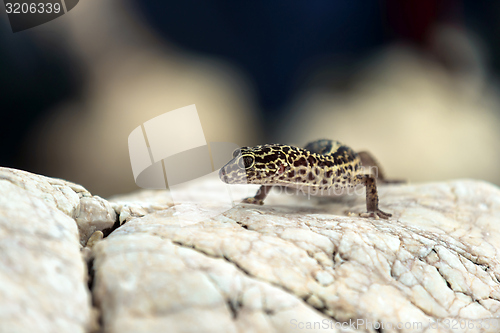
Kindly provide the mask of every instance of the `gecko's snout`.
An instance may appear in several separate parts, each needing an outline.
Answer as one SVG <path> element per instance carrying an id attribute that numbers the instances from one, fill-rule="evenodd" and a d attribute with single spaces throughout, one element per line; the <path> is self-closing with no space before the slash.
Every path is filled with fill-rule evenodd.
<path id="1" fill-rule="evenodd" d="M 223 168 L 221 168 L 219 172 L 219 177 L 223 182 L 227 183 L 227 179 L 225 169 Z"/>

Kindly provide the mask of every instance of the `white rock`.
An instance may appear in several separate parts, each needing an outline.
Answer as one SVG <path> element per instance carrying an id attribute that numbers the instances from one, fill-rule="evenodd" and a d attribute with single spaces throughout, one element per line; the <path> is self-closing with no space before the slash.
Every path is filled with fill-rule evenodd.
<path id="1" fill-rule="evenodd" d="M 71 216 L 78 207 L 78 195 L 68 185 L 52 187 L 47 178 L 9 169 L 0 168 L 0 332 L 88 332 L 92 327 L 90 294 L 87 288 L 87 274 L 86 267 L 81 257 L 77 225 Z"/>
<path id="2" fill-rule="evenodd" d="M 500 196 L 500 189 L 486 183 L 470 181 L 455 181 L 445 183 L 380 187 L 381 208 L 394 214 L 390 220 L 377 220 L 346 216 L 347 211 L 360 212 L 364 211 L 364 197 L 330 202 L 302 196 L 293 197 L 271 193 L 264 206 L 238 205 L 215 218 L 209 214 L 210 208 L 188 203 L 175 206 L 166 201 L 152 209 L 147 202 L 137 202 L 136 212 L 143 204 L 145 210 L 133 217 L 129 212 L 125 223 L 95 247 L 96 287 L 93 292 L 102 312 L 105 326 L 111 332 L 129 332 L 141 325 L 148 332 L 160 332 L 161 323 L 168 323 L 173 331 L 238 331 L 296 331 L 298 326 L 318 329 L 323 320 L 332 324 L 361 320 L 359 329 L 365 331 L 367 324 L 403 324 L 401 330 L 384 327 L 384 332 L 452 332 L 445 325 L 435 329 L 430 324 L 457 319 L 476 320 L 500 316 L 499 280 L 500 270 L 497 254 L 500 247 L 500 235 L 495 229 L 500 223 L 500 205 L 494 204 Z M 203 321 L 208 307 L 217 321 Z M 203 192 L 187 188 L 202 203 Z M 179 320 L 185 320 L 193 326 L 182 326 Z M 133 195 L 126 198 L 132 206 Z M 479 328 L 467 332 L 481 332 Z M 497 332 L 492 328 L 483 331 Z"/>
<path id="3" fill-rule="evenodd" d="M 221 258 L 213 258 L 188 247 L 173 244 L 170 240 L 146 234 L 128 235 L 116 233 L 94 247 L 95 256 L 96 282 L 93 295 L 102 311 L 106 332 L 236 332 L 240 331 L 259 332 L 278 330 L 292 331 L 293 323 L 329 321 L 327 317 L 316 311 L 301 300 L 279 288 L 247 275 L 231 262 Z"/>
<path id="4" fill-rule="evenodd" d="M 92 231 L 107 228 L 117 220 L 124 224 L 99 242 L 100 234 L 92 238 L 93 247 L 81 252 L 94 258 L 92 295 L 102 321 L 104 332 L 296 332 L 301 330 L 323 332 L 383 331 L 388 332 L 498 332 L 500 312 L 500 267 L 498 257 L 500 246 L 500 189 L 487 183 L 467 180 L 428 184 L 379 187 L 381 209 L 394 214 L 390 220 L 365 219 L 347 213 L 364 211 L 365 204 L 363 196 L 329 200 L 271 193 L 264 206 L 236 205 L 218 216 L 213 213 L 222 209 L 215 204 L 204 205 L 204 196 L 212 200 L 217 193 L 187 186 L 184 190 L 198 203 L 184 202 L 175 204 L 164 191 L 146 191 L 114 198 L 112 202 L 93 196 L 78 185 L 8 169 L 0 169 L 0 309 L 0 331 L 83 331 L 92 329 L 91 307 L 84 276 L 85 268 L 78 250 Z M 457 330 L 450 326 L 464 320 L 469 328 Z M 208 181 L 200 188 L 210 188 Z"/>
<path id="5" fill-rule="evenodd" d="M 117 219 L 115 210 L 112 207 L 107 201 L 97 196 L 87 197 L 81 198 L 78 212 L 75 217 L 75 220 L 79 229 L 80 239 L 83 246 L 95 231 L 101 231 L 112 227 L 116 220 Z"/>

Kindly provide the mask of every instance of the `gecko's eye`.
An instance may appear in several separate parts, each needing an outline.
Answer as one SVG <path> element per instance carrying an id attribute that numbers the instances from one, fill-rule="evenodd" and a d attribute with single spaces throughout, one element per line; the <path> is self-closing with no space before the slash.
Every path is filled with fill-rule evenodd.
<path id="1" fill-rule="evenodd" d="M 245 169 L 251 168 L 254 164 L 255 160 L 253 156 L 249 155 L 244 155 L 239 161 L 238 163 L 241 168 L 247 168 Z"/>

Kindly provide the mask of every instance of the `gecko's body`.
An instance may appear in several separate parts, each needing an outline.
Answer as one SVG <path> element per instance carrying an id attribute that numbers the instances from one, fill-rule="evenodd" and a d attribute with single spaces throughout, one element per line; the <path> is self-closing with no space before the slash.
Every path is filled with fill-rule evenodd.
<path id="1" fill-rule="evenodd" d="M 279 144 L 271 144 L 252 147 L 243 147 L 233 152 L 233 159 L 220 169 L 220 178 L 227 184 L 258 184 L 262 185 L 255 197 L 243 199 L 245 203 L 262 204 L 265 198 L 273 186 L 284 186 L 298 189 L 303 192 L 315 194 L 326 193 L 335 189 L 341 189 L 362 185 L 366 186 L 366 196 L 367 212 L 359 215 L 366 217 L 387 218 L 392 215 L 381 211 L 378 207 L 378 198 L 376 182 L 376 175 L 367 172 L 362 165 L 365 161 L 374 162 L 370 155 L 365 152 L 357 154 L 350 148 L 336 141 L 330 140 L 319 140 L 308 144 L 305 148 Z"/>

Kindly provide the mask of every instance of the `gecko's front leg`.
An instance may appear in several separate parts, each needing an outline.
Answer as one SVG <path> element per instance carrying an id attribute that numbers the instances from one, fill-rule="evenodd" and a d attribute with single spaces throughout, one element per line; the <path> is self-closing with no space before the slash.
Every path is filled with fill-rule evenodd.
<path id="1" fill-rule="evenodd" d="M 262 205 L 264 204 L 264 200 L 272 189 L 272 185 L 262 185 L 259 189 L 254 197 L 249 197 L 242 200 L 242 203 L 246 203 L 253 204 Z"/>
<path id="2" fill-rule="evenodd" d="M 370 175 L 359 175 L 355 177 L 354 182 L 355 185 L 360 184 L 364 185 L 366 188 L 366 202 L 367 212 L 358 214 L 362 217 L 372 217 L 377 219 L 380 218 L 387 219 L 393 215 L 380 210 L 378 207 L 379 200 L 377 190 L 376 181 L 374 177 Z"/>

